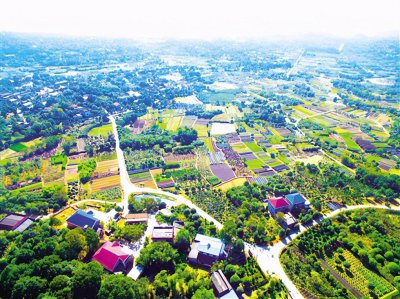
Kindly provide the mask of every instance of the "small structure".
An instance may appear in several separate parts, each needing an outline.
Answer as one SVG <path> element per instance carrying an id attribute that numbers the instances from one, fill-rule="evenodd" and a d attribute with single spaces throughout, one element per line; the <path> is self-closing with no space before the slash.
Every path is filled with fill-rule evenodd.
<path id="1" fill-rule="evenodd" d="M 76 212 L 67 219 L 68 228 L 72 228 L 79 227 L 83 229 L 91 228 L 96 231 L 99 227 L 100 225 L 100 221 L 96 218 L 90 214 L 82 210 L 77 210 Z"/>
<path id="2" fill-rule="evenodd" d="M 92 259 L 98 262 L 107 270 L 112 273 L 117 272 L 127 272 L 133 265 L 133 256 L 123 251 L 122 247 L 121 247 L 117 241 L 112 242 L 106 242 L 97 250 Z"/>
<path id="3" fill-rule="evenodd" d="M 147 213 L 136 213 L 132 214 L 127 214 L 125 217 L 125 223 L 127 224 L 144 223 L 148 224 L 148 218 L 149 218 Z"/>
<path id="4" fill-rule="evenodd" d="M 172 226 L 156 226 L 153 228 L 152 237 L 152 241 L 155 242 L 167 242 L 172 243 L 174 238 L 174 227 Z"/>
<path id="5" fill-rule="evenodd" d="M 176 220 L 174 220 L 173 223 L 173 227 L 176 229 L 181 229 L 185 227 L 185 225 L 184 221 Z"/>
<path id="6" fill-rule="evenodd" d="M 8 213 L 5 217 L 0 220 L 0 230 L 16 231 L 21 232 L 25 231 L 28 228 L 32 225 L 33 221 L 28 216 L 11 213 Z"/>
<path id="7" fill-rule="evenodd" d="M 308 209 L 309 205 L 309 203 L 304 197 L 304 196 L 299 193 L 292 193 L 294 194 L 289 194 L 284 196 L 285 200 L 289 203 L 289 209 L 292 210 L 294 209 L 299 210 L 304 209 Z"/>
<path id="8" fill-rule="evenodd" d="M 275 217 L 277 212 L 282 212 L 284 213 L 289 211 L 290 210 L 290 206 L 288 202 L 282 197 L 275 197 L 277 198 L 272 198 L 268 199 L 268 209 L 272 216 Z"/>
<path id="9" fill-rule="evenodd" d="M 290 213 L 285 213 L 283 219 L 278 219 L 279 224 L 285 229 L 289 228 L 290 229 L 294 229 L 296 227 L 297 221 Z"/>
<path id="10" fill-rule="evenodd" d="M 212 273 L 211 278 L 214 291 L 214 293 L 218 298 L 231 299 L 236 299 L 240 298 L 238 297 L 233 289 L 225 276 L 221 270 L 220 269 Z"/>
<path id="11" fill-rule="evenodd" d="M 219 239 L 207 236 L 201 234 L 197 234 L 191 246 L 191 250 L 188 256 L 189 262 L 203 266 L 208 268 L 212 266 L 217 260 L 226 258 L 226 254 L 224 250 L 226 245 Z"/>

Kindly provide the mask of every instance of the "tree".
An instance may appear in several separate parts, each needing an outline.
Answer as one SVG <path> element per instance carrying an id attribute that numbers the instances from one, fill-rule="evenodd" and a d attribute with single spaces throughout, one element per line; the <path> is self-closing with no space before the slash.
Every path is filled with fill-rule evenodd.
<path id="1" fill-rule="evenodd" d="M 196 291 L 192 297 L 192 299 L 215 299 L 215 297 L 212 290 L 208 290 L 204 288 L 201 288 L 197 290 Z"/>
<path id="2" fill-rule="evenodd" d="M 137 260 L 137 264 L 146 268 L 151 269 L 156 271 L 153 272 L 157 272 L 162 269 L 173 269 L 175 265 L 175 260 L 178 256 L 177 252 L 169 243 L 165 242 L 153 242 L 143 249 L 141 251 L 139 256 Z"/>
<path id="3" fill-rule="evenodd" d="M 123 229 L 122 230 L 123 238 L 130 242 L 139 240 L 144 233 L 146 226 L 143 222 L 139 224 L 125 225 Z"/>
<path id="4" fill-rule="evenodd" d="M 183 145 L 189 145 L 194 141 L 197 139 L 197 131 L 191 128 L 185 127 L 181 128 L 179 128 L 177 134 L 174 138 L 175 140 L 179 142 Z"/>
<path id="5" fill-rule="evenodd" d="M 190 236 L 189 231 L 185 229 L 181 229 L 177 234 L 174 239 L 174 244 L 177 249 L 182 252 L 186 251 L 189 248 L 190 244 Z"/>
<path id="6" fill-rule="evenodd" d="M 72 298 L 72 288 L 71 281 L 70 277 L 69 277 L 65 275 L 57 275 L 51 282 L 49 286 L 50 288 L 51 294 L 58 298 L 64 298 L 68 299 Z"/>
<path id="7" fill-rule="evenodd" d="M 89 228 L 84 231 L 84 235 L 86 239 L 86 242 L 89 248 L 89 251 L 93 252 L 94 251 L 99 247 L 99 242 L 100 240 L 98 235 L 93 229 Z"/>
<path id="8" fill-rule="evenodd" d="M 98 299 L 126 299 L 147 298 L 148 290 L 148 283 L 147 279 L 143 278 L 138 281 L 135 281 L 128 277 L 121 275 L 106 275 L 103 280 L 98 294 Z"/>
<path id="9" fill-rule="evenodd" d="M 101 279 L 103 272 L 103 267 L 97 262 L 93 261 L 86 264 L 80 264 L 77 269 L 74 270 L 72 279 L 72 283 L 73 287 L 74 297 L 79 298 L 87 298 L 85 299 L 95 298 L 100 288 L 101 283 Z"/>
<path id="10" fill-rule="evenodd" d="M 67 259 L 73 259 L 86 256 L 87 248 L 88 250 L 85 234 L 84 236 L 84 231 L 80 228 L 75 228 L 71 230 L 70 230 L 66 233 L 64 237 L 66 244 L 66 248 L 64 247 L 66 250 L 65 254 Z"/>
<path id="11" fill-rule="evenodd" d="M 44 279 L 37 276 L 34 276 L 30 277 L 23 277 L 18 280 L 14 286 L 11 297 L 16 299 L 23 298 L 29 299 L 32 298 L 32 299 L 37 298 L 39 294 L 44 293 L 46 290 L 47 284 L 47 280 Z"/>

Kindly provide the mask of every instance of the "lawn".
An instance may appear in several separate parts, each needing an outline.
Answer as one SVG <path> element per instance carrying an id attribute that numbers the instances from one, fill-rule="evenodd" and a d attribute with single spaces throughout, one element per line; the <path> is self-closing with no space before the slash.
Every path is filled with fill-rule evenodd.
<path id="1" fill-rule="evenodd" d="M 28 147 L 21 143 L 16 143 L 18 144 L 15 144 L 11 146 L 10 145 L 10 149 L 15 151 L 16 152 L 21 152 L 27 149 Z"/>
<path id="2" fill-rule="evenodd" d="M 250 170 L 259 169 L 263 167 L 265 165 L 264 162 L 258 159 L 254 160 L 248 160 L 245 162 L 248 167 Z"/>
<path id="3" fill-rule="evenodd" d="M 255 152 L 259 152 L 263 151 L 261 147 L 253 142 L 244 142 L 244 144 L 254 152 L 257 153 Z"/>
<path id="4" fill-rule="evenodd" d="M 113 130 L 112 125 L 113 124 L 108 124 L 98 127 L 96 127 L 90 130 L 88 133 L 89 136 L 101 136 L 106 137 L 110 134 L 111 134 Z"/>

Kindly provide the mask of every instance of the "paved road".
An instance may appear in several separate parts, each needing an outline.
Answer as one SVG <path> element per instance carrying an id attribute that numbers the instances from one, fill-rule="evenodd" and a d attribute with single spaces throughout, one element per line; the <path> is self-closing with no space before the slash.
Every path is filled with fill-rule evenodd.
<path id="1" fill-rule="evenodd" d="M 127 170 L 124 158 L 123 152 L 120 147 L 120 142 L 115 119 L 112 115 L 109 117 L 112 123 L 115 138 L 116 142 L 116 150 L 120 172 L 121 187 L 123 191 L 124 197 L 122 202 L 123 208 L 123 215 L 125 215 L 129 212 L 128 209 L 128 199 L 129 195 L 133 193 L 138 194 L 150 193 L 171 198 L 179 204 L 185 204 L 190 208 L 194 208 L 200 216 L 211 222 L 213 222 L 218 229 L 222 229 L 223 225 L 215 219 L 182 195 L 178 195 L 168 192 L 162 190 L 144 187 L 145 188 L 138 187 L 131 183 Z"/>
<path id="2" fill-rule="evenodd" d="M 354 206 L 349 206 L 332 212 L 326 215 L 317 222 L 315 221 L 311 224 L 306 227 L 301 225 L 299 231 L 293 233 L 289 236 L 281 241 L 277 243 L 272 246 L 256 246 L 246 243 L 246 249 L 251 251 L 255 257 L 262 270 L 272 275 L 277 275 L 282 281 L 288 290 L 291 295 L 293 299 L 302 298 L 303 297 L 289 278 L 284 271 L 282 266 L 279 260 L 279 256 L 282 250 L 294 240 L 298 235 L 312 227 L 318 224 L 322 219 L 326 218 L 330 218 L 334 216 L 343 211 L 359 209 L 364 208 L 371 208 L 390 209 L 400 211 L 400 207 L 396 206 L 397 207 L 388 208 L 387 206 L 379 205 L 356 205 Z"/>

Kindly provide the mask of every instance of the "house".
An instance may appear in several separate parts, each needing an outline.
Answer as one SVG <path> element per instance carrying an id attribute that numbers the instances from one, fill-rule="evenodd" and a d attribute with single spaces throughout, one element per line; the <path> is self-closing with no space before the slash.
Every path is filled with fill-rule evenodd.
<path id="1" fill-rule="evenodd" d="M 218 298 L 231 299 L 236 299 L 240 298 L 238 297 L 233 289 L 225 276 L 221 270 L 219 270 L 212 273 L 211 278 L 214 291 L 214 293 Z"/>
<path id="2" fill-rule="evenodd" d="M 283 198 L 285 197 L 275 197 L 277 198 L 272 198 L 268 199 L 268 209 L 272 216 L 275 217 L 276 213 L 281 212 L 285 213 L 286 212 L 290 210 L 290 206 L 288 202 Z"/>
<path id="3" fill-rule="evenodd" d="M 294 194 L 289 194 L 284 196 L 285 200 L 289 203 L 289 209 L 291 210 L 295 209 L 297 210 L 306 209 L 309 207 L 309 203 L 304 197 L 304 196 L 299 193 L 292 193 Z"/>
<path id="4" fill-rule="evenodd" d="M 217 260 L 226 258 L 225 248 L 225 244 L 219 239 L 199 234 L 197 234 L 191 246 L 191 250 L 188 256 L 189 262 L 200 265 L 206 267 L 211 267 Z"/>
<path id="5" fill-rule="evenodd" d="M 123 249 L 116 240 L 113 242 L 107 242 L 102 245 L 96 252 L 93 256 L 92 260 L 99 262 L 105 269 L 112 273 L 119 272 L 125 272 L 130 269 L 133 265 L 133 256 L 123 251 Z"/>
<path id="6" fill-rule="evenodd" d="M 174 238 L 174 227 L 172 226 L 156 226 L 153 228 L 152 237 L 152 241 L 155 242 L 168 242 L 172 243 Z"/>
<path id="7" fill-rule="evenodd" d="M 147 213 L 136 213 L 132 214 L 127 214 L 125 217 L 125 223 L 127 224 L 144 223 L 148 224 L 148 218 L 149 218 Z"/>
<path id="8" fill-rule="evenodd" d="M 11 213 L 8 213 L 5 217 L 0 220 L 0 230 L 16 231 L 21 232 L 25 231 L 28 228 L 32 225 L 33 221 L 28 216 Z"/>
<path id="9" fill-rule="evenodd" d="M 83 229 L 91 228 L 96 231 L 97 231 L 100 225 L 100 221 L 92 215 L 82 210 L 78 210 L 66 220 L 68 225 L 68 228 L 72 228 L 79 227 Z"/>

